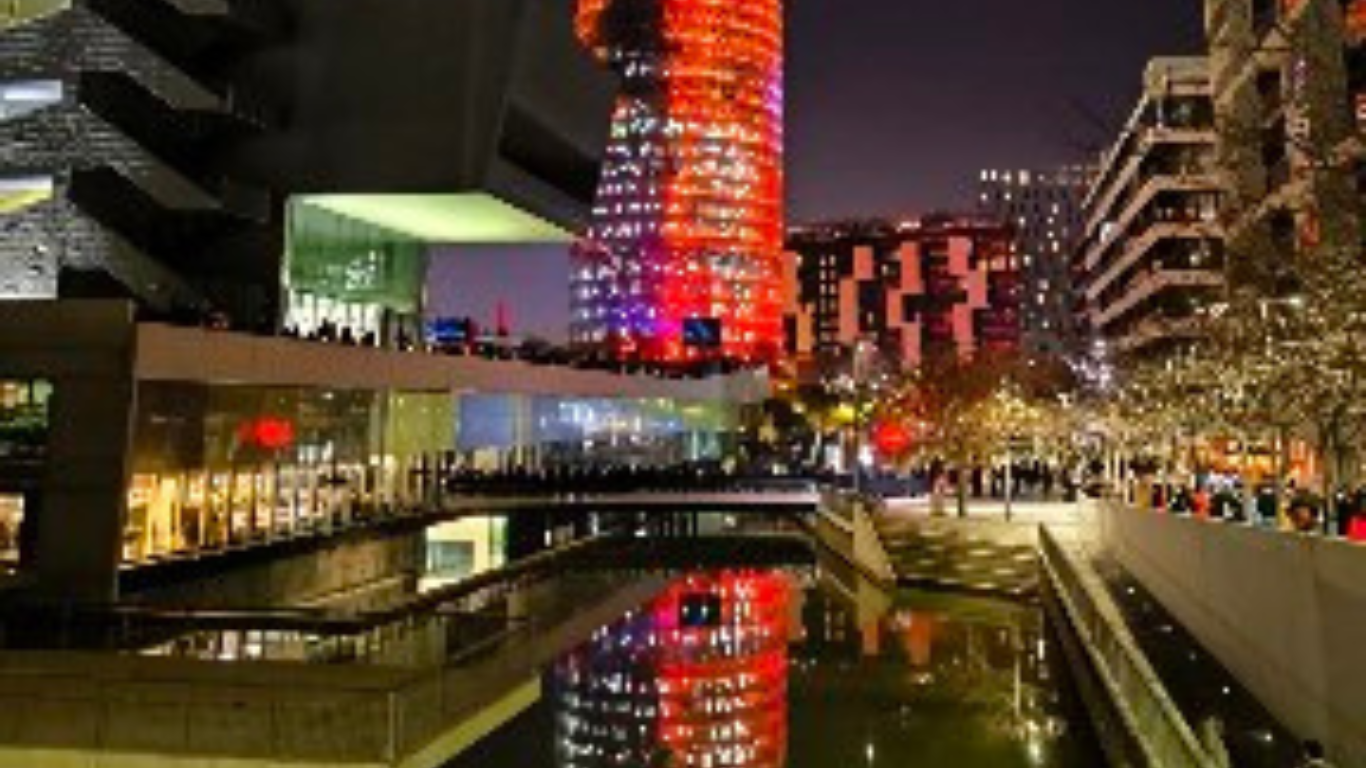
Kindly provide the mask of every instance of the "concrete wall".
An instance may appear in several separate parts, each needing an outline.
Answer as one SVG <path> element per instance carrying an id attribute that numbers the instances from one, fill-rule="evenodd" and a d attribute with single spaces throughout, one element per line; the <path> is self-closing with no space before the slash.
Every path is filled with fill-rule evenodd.
<path id="1" fill-rule="evenodd" d="M 1316 738 L 1327 744 L 1337 764 L 1366 766 L 1366 548 L 1343 542 L 1113 507 L 1103 511 L 1100 528 L 1104 544 L 1189 630 L 1257 695 L 1286 725 L 1305 738 Z"/>
<path id="2" fill-rule="evenodd" d="M 284 552 L 235 553 L 215 562 L 212 558 L 182 565 L 153 566 L 135 577 L 124 576 L 124 599 L 169 605 L 192 605 L 198 608 L 353 605 L 365 605 L 369 596 L 379 597 L 417 580 L 425 555 L 422 533 L 410 531 L 385 534 L 371 531 L 358 535 L 318 541 L 316 546 L 296 547 Z"/>
<path id="3" fill-rule="evenodd" d="M 766 373 L 742 373 L 699 380 L 674 380 L 554 366 L 538 366 L 522 362 L 393 351 L 148 324 L 138 325 L 137 379 L 148 380 L 368 389 L 399 389 L 415 391 L 466 391 L 594 397 L 665 398 L 686 401 L 756 402 L 768 397 L 769 383 Z"/>
<path id="4" fill-rule="evenodd" d="M 22 564 L 32 575 L 38 593 L 93 603 L 113 599 L 126 500 L 127 464 L 135 400 L 132 372 L 136 341 L 131 305 L 120 302 L 17 302 L 0 307 L 0 377 L 46 379 L 54 383 L 47 451 L 37 515 L 37 534 L 32 563 Z"/>

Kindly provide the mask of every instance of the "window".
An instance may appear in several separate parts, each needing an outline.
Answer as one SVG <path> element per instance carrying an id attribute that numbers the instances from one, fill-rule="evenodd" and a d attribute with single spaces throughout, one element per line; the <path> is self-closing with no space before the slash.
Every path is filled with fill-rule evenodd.
<path id="1" fill-rule="evenodd" d="M 41 380 L 0 380 L 0 460 L 36 460 L 45 456 L 49 422 L 49 407 L 53 390 L 51 383 Z"/>
<path id="2" fill-rule="evenodd" d="M 15 119 L 60 102 L 63 97 L 64 89 L 61 81 L 51 80 L 38 80 L 0 83 L 0 122 Z"/>

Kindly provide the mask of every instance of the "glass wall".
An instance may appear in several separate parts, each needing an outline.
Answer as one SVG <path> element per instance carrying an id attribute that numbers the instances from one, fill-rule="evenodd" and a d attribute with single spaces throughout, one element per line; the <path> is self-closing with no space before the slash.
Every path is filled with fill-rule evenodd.
<path id="1" fill-rule="evenodd" d="M 124 561 L 137 562 L 182 552 L 230 546 L 336 528 L 395 511 L 433 508 L 441 503 L 442 482 L 456 466 L 482 469 L 598 465 L 662 466 L 693 460 L 721 458 L 738 421 L 735 407 L 716 404 L 679 404 L 666 400 L 536 397 L 438 392 L 380 392 L 292 387 L 224 386 L 169 382 L 140 383 L 123 544 Z M 464 543 L 501 533 L 458 534 L 450 545 L 438 543 L 433 566 L 437 582 L 458 569 Z M 474 569 L 483 558 L 471 555 Z"/>
<path id="2" fill-rule="evenodd" d="M 54 391 L 52 383 L 45 380 L 0 379 L 0 572 L 17 571 L 21 564 L 21 533 L 30 497 L 40 487 L 46 463 L 51 407 Z"/>
<path id="3" fill-rule="evenodd" d="M 124 545 L 124 559 L 134 561 L 176 552 L 223 546 L 349 524 L 358 518 L 423 501 L 435 486 L 422 480 L 424 466 L 433 480 L 437 456 L 453 449 L 454 420 L 451 396 L 320 389 L 218 386 L 156 382 L 141 384 Z"/>
<path id="4" fill-rule="evenodd" d="M 309 204 L 304 199 L 290 202 L 288 218 L 288 246 L 285 279 L 289 296 L 285 326 L 301 335 L 382 345 L 396 338 L 400 330 L 417 339 L 422 309 L 426 262 L 426 244 L 407 235 L 346 217 Z"/>
<path id="5" fill-rule="evenodd" d="M 659 466 L 723 457 L 726 436 L 737 429 L 738 409 L 718 403 L 683 403 L 662 399 L 535 397 L 474 394 L 462 397 L 459 440 L 466 464 L 476 469 L 491 470 L 515 466 L 536 467 L 607 465 Z"/>
<path id="6" fill-rule="evenodd" d="M 10 380 L 0 379 L 0 462 L 38 462 L 46 455 L 49 424 L 49 411 L 53 394 L 53 385 L 45 380 Z"/>

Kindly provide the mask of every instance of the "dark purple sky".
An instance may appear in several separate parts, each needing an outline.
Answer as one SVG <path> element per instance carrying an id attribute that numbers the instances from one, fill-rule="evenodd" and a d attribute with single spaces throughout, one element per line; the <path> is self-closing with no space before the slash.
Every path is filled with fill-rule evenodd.
<path id="1" fill-rule="evenodd" d="M 847 216 L 896 215 L 967 206 L 977 171 L 986 167 L 1042 167 L 1085 160 L 1112 137 L 1136 99 L 1143 63 L 1154 55 L 1187 55 L 1201 52 L 1201 0 L 789 0 L 787 156 L 790 219 L 800 221 Z M 508 304 L 517 330 L 562 339 L 567 321 L 567 259 L 563 248 L 458 249 L 433 265 L 430 295 L 433 312 L 491 318 L 499 300 Z"/>

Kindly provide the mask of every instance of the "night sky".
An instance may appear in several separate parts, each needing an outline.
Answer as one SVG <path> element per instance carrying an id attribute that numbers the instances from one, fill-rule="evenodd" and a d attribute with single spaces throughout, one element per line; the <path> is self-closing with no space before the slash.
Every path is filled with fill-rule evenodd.
<path id="1" fill-rule="evenodd" d="M 1042 167 L 1090 159 L 1113 136 L 1137 97 L 1143 63 L 1153 55 L 1188 55 L 1202 52 L 1201 0 L 791 0 L 789 17 L 787 117 L 790 218 L 793 222 L 849 216 L 896 215 L 969 206 L 977 170 L 988 167 Z M 568 319 L 565 249 L 498 249 L 457 250 L 433 264 L 430 296 L 433 312 L 491 318 L 499 300 L 508 304 L 516 330 L 562 340 Z"/>

